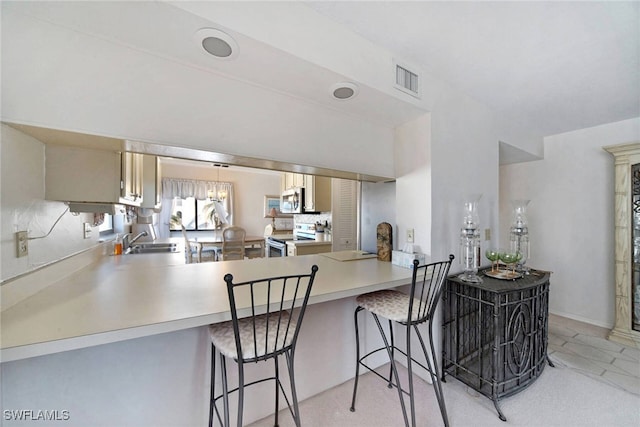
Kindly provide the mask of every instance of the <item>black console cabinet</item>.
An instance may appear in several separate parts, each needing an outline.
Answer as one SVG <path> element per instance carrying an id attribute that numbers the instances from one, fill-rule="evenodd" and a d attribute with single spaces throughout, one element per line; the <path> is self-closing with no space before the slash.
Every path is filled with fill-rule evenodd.
<path id="1" fill-rule="evenodd" d="M 497 402 L 502 398 L 512 395 L 524 389 L 541 374 L 547 361 L 553 366 L 547 357 L 549 272 L 531 270 L 531 274 L 515 280 L 501 280 L 488 277 L 479 271 L 484 283 L 476 284 L 464 282 L 456 276 L 449 276 L 443 295 L 443 382 L 447 374 L 451 375 L 492 400 L 501 420 L 507 421 Z"/>

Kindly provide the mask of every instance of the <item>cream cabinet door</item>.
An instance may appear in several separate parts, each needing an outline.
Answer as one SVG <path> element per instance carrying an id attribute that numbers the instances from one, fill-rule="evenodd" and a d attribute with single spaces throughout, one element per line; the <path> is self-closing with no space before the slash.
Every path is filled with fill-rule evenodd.
<path id="1" fill-rule="evenodd" d="M 45 200 L 52 200 L 70 202 L 112 203 L 119 203 L 121 187 L 121 158 L 118 152 L 54 145 L 47 145 L 45 160 Z"/>
<path id="2" fill-rule="evenodd" d="M 121 154 L 121 192 L 120 196 L 123 202 L 140 203 L 143 197 L 143 155 L 138 153 L 125 152 Z"/>
<path id="3" fill-rule="evenodd" d="M 161 208 L 162 196 L 160 160 L 157 156 L 149 155 L 143 155 L 143 162 L 142 171 L 143 181 L 142 200 L 141 207 L 148 208 L 157 209 Z"/>
<path id="4" fill-rule="evenodd" d="M 296 173 L 286 172 L 283 175 L 283 181 L 282 190 L 285 191 L 290 189 L 304 186 L 304 175 Z"/>
<path id="5" fill-rule="evenodd" d="M 332 183 L 331 178 L 308 175 L 304 175 L 305 201 L 305 211 L 322 212 L 330 212 L 332 209 Z"/>

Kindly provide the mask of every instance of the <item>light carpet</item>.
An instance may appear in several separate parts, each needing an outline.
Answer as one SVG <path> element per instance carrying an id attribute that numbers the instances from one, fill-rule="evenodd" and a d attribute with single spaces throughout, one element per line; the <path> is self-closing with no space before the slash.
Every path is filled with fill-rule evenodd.
<path id="1" fill-rule="evenodd" d="M 524 426 L 547 427 L 555 426 L 570 427 L 636 427 L 640 426 L 640 396 L 631 393 L 556 363 L 556 368 L 546 366 L 541 376 L 532 384 L 520 393 L 499 401 L 508 422 L 500 422 L 492 401 L 449 376 L 443 385 L 450 426 L 494 426 L 505 427 Z M 354 380 L 349 381 L 300 403 L 302 423 L 305 427 L 400 427 L 404 425 L 396 389 L 388 389 L 383 381 L 370 372 L 360 377 L 355 413 L 349 411 Z M 426 427 L 444 425 L 431 385 L 416 377 L 414 384 L 418 402 L 416 415 L 417 425 Z M 293 421 L 286 408 L 280 415 L 280 427 L 294 426 Z M 251 427 L 273 426 L 273 417 L 268 417 L 253 423 Z M 401 374 L 406 378 L 406 370 L 400 367 Z M 384 367 L 379 372 L 388 372 Z"/>

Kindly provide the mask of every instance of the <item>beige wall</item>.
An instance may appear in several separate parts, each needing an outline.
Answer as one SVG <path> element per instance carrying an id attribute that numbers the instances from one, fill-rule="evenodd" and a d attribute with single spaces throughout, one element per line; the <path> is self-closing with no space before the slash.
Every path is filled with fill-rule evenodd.
<path id="1" fill-rule="evenodd" d="M 219 181 L 233 183 L 235 196 L 235 209 L 234 213 L 235 224 L 246 229 L 248 235 L 263 235 L 265 226 L 271 222 L 271 218 L 264 218 L 264 195 L 278 195 L 280 191 L 280 173 L 271 171 L 231 167 L 220 169 Z M 171 161 L 162 163 L 162 176 L 166 177 L 218 181 L 218 168 L 204 162 Z M 292 219 L 277 219 L 277 226 L 292 222 Z"/>

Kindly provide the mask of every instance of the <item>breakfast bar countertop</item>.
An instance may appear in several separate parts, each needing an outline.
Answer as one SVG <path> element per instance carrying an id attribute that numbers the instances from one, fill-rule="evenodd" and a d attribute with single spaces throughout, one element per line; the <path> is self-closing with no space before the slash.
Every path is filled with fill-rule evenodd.
<path id="1" fill-rule="evenodd" d="M 1 341 L 0 360 L 4 362 L 201 326 L 230 319 L 227 291 L 223 276 L 230 272 L 236 282 L 259 278 L 309 272 L 315 263 L 319 267 L 309 303 L 314 304 L 353 296 L 366 292 L 408 284 L 411 279 L 411 270 L 372 258 L 348 262 L 340 262 L 325 256 L 313 255 L 193 264 L 168 263 L 183 254 L 135 254 L 137 255 L 103 256 L 97 261 L 49 285 L 35 294 L 1 312 Z M 249 306 L 248 301 L 241 301 L 239 306 Z"/>

